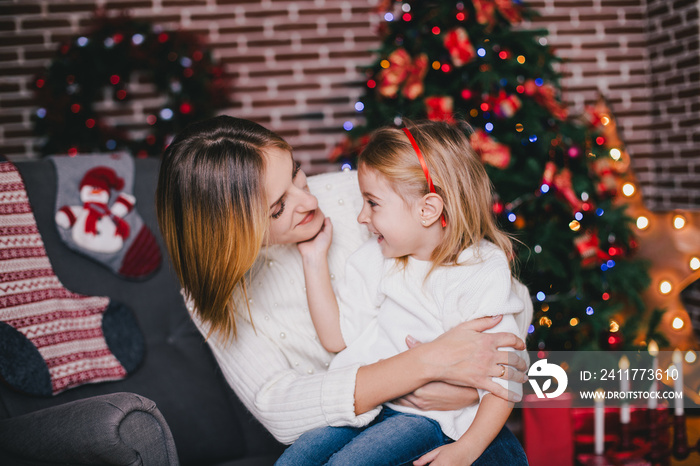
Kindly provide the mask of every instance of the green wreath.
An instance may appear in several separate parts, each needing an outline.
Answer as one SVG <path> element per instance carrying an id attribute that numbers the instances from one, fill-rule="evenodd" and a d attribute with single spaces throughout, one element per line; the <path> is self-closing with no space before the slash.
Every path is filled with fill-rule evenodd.
<path id="1" fill-rule="evenodd" d="M 73 154 L 120 150 L 127 150 L 136 156 L 159 155 L 175 133 L 190 123 L 213 116 L 216 110 L 229 105 L 228 86 L 220 66 L 213 61 L 211 55 L 195 34 L 185 31 L 167 31 L 154 27 L 150 23 L 123 17 L 113 18 L 97 17 L 95 29 L 60 46 L 57 56 L 35 81 L 38 108 L 33 116 L 35 132 L 42 137 L 41 148 L 42 155 L 61 153 Z M 162 108 L 144 109 L 146 121 L 140 123 L 149 129 L 142 139 L 131 138 L 127 128 L 108 126 L 93 107 L 95 102 L 103 99 L 105 88 L 110 91 L 117 108 L 131 99 L 129 85 L 135 70 L 140 72 L 154 84 L 159 93 L 166 96 L 166 103 Z"/>

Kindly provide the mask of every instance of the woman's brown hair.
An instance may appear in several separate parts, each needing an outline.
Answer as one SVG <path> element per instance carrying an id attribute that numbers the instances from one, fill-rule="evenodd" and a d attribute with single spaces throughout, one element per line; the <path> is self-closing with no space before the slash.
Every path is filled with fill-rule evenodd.
<path id="1" fill-rule="evenodd" d="M 465 123 L 457 124 L 426 120 L 418 122 L 407 122 L 406 126 L 414 138 L 427 164 L 436 192 L 443 199 L 446 222 L 444 241 L 432 252 L 433 269 L 441 265 L 455 265 L 459 255 L 466 247 L 478 246 L 480 239 L 486 239 L 497 245 L 509 259 L 513 259 L 513 247 L 511 238 L 498 227 L 492 210 L 493 200 L 491 182 L 480 159 L 471 146 L 468 136 L 472 129 Z M 430 192 L 427 180 L 413 146 L 402 129 L 387 127 L 375 131 L 358 159 L 359 169 L 370 168 L 380 173 L 387 179 L 394 190 L 405 202 L 422 197 Z"/>
<path id="2" fill-rule="evenodd" d="M 261 249 L 269 224 L 269 211 L 264 187 L 265 149 L 277 147 L 291 152 L 291 147 L 278 135 L 253 122 L 228 116 L 219 116 L 190 125 L 177 135 L 163 155 L 156 192 L 156 210 L 159 226 L 176 273 L 182 286 L 194 303 L 196 316 L 209 325 L 209 335 L 216 332 L 225 340 L 236 335 L 236 303 L 243 301 L 247 306 L 245 276 L 252 266 Z"/>

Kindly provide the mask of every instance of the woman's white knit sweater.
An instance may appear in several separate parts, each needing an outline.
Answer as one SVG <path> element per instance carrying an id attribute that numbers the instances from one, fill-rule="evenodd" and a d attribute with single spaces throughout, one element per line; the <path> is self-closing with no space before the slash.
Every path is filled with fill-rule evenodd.
<path id="1" fill-rule="evenodd" d="M 379 408 L 358 416 L 354 415 L 354 396 L 356 375 L 359 363 L 328 372 L 328 366 L 334 355 L 326 351 L 319 342 L 308 309 L 301 257 L 295 245 L 278 245 L 264 248 L 250 274 L 248 282 L 248 304 L 252 318 L 252 325 L 243 302 L 239 303 L 240 313 L 237 317 L 237 338 L 226 344 L 214 334 L 207 341 L 226 379 L 237 395 L 258 420 L 282 443 L 292 443 L 303 433 L 313 428 L 331 425 L 364 426 L 375 417 Z M 347 257 L 370 235 L 356 220 L 362 204 L 355 171 L 346 171 L 309 177 L 308 183 L 324 214 L 332 219 L 334 230 L 333 242 L 329 252 L 329 263 L 332 281 L 339 281 L 343 276 Z M 208 335 L 208 327 L 192 314 L 193 319 L 203 336 Z M 192 312 L 192 303 L 188 302 L 188 309 Z"/>

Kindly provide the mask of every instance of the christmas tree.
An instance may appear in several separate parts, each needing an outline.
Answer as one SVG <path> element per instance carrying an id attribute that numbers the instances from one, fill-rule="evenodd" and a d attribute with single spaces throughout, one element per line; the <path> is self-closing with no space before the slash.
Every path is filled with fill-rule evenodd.
<path id="1" fill-rule="evenodd" d="M 366 90 L 354 107 L 363 115 L 363 124 L 346 123 L 347 139 L 340 144 L 331 158 L 352 165 L 372 129 L 392 124 L 401 126 L 403 119 L 467 120 L 474 129 L 469 139 L 482 158 L 495 189 L 494 212 L 503 228 L 517 238 L 518 274 L 532 294 L 535 313 L 527 345 L 531 350 L 624 349 L 640 347 L 651 338 L 664 341 L 654 330 L 660 310 L 646 310 L 640 294 L 649 284 L 648 265 L 634 256 L 635 245 L 630 219 L 619 199 L 616 167 L 621 149 L 609 146 L 603 130 L 612 117 L 591 109 L 586 117 L 573 118 L 560 98 L 560 77 L 554 65 L 559 61 L 547 43 L 547 31 L 517 28 L 524 18 L 531 18 L 536 13 L 521 2 L 511 0 L 435 1 L 387 1 L 381 6 L 384 20 L 379 30 L 383 38 L 374 63 L 366 69 Z"/>

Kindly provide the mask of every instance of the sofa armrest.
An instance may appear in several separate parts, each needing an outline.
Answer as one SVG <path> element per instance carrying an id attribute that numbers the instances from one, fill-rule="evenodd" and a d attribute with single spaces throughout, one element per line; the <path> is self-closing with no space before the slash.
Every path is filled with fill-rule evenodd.
<path id="1" fill-rule="evenodd" d="M 147 465 L 178 465 L 179 463 L 172 435 L 165 420 L 153 401 L 132 393 L 115 393 L 75 401 L 0 421 L 0 463 L 24 465 L 42 464 Z"/>

